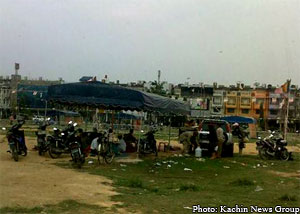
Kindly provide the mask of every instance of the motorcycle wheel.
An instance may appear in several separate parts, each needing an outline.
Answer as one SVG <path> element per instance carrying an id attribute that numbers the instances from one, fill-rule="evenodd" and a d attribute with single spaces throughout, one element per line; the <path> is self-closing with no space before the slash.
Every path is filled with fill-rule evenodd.
<path id="1" fill-rule="evenodd" d="M 18 160 L 18 153 L 16 148 L 15 145 L 11 145 L 11 151 L 13 159 L 17 162 Z"/>
<path id="2" fill-rule="evenodd" d="M 55 150 L 55 147 L 52 145 L 50 145 L 49 150 L 48 152 L 51 158 L 55 159 L 59 157 L 60 157 L 61 153 L 53 151 Z"/>
<path id="3" fill-rule="evenodd" d="M 259 154 L 259 157 L 264 160 L 265 160 L 269 159 L 269 155 L 267 153 L 267 149 L 266 148 L 262 148 L 258 150 Z"/>
<path id="4" fill-rule="evenodd" d="M 40 144 L 38 147 L 38 153 L 41 157 L 42 156 L 44 152 L 42 146 Z"/>
<path id="5" fill-rule="evenodd" d="M 280 159 L 285 161 L 289 160 L 290 156 L 290 154 L 287 149 L 285 149 L 281 151 L 280 155 Z"/>

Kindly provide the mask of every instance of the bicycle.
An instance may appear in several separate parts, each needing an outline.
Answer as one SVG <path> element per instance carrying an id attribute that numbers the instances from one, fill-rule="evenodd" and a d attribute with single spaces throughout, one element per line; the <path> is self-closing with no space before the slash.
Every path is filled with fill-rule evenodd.
<path id="1" fill-rule="evenodd" d="M 107 164 L 111 164 L 115 156 L 115 154 L 113 150 L 113 146 L 111 141 L 110 143 L 107 138 L 101 138 L 97 148 L 97 153 L 98 163 L 101 164 L 101 157 Z"/>

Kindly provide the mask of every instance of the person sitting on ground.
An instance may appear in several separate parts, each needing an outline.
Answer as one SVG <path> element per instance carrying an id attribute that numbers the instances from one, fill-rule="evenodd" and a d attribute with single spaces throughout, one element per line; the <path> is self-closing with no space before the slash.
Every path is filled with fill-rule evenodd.
<path id="1" fill-rule="evenodd" d="M 90 152 L 90 148 L 89 137 L 87 133 L 82 131 L 84 130 L 80 128 L 78 130 L 78 136 L 77 136 L 81 146 L 81 151 L 82 149 L 83 155 L 84 153 L 87 157 Z"/>
<path id="2" fill-rule="evenodd" d="M 97 137 L 93 139 L 90 147 L 91 148 L 90 155 L 91 156 L 96 156 L 97 155 L 98 141 L 99 137 Z"/>
<path id="3" fill-rule="evenodd" d="M 118 142 L 114 143 L 113 145 L 113 149 L 116 155 L 120 155 L 118 154 L 122 153 L 126 152 L 126 144 L 123 138 L 123 135 L 119 134 L 118 137 Z"/>
<path id="4" fill-rule="evenodd" d="M 116 142 L 116 138 L 112 128 L 110 128 L 108 132 L 108 141 L 111 143 L 115 143 Z"/>
<path id="5" fill-rule="evenodd" d="M 124 140 L 126 144 L 126 152 L 135 152 L 136 150 L 136 145 L 138 141 L 133 134 L 134 130 L 132 129 L 130 129 L 129 133 L 125 134 L 123 140 L 124 138 Z"/>

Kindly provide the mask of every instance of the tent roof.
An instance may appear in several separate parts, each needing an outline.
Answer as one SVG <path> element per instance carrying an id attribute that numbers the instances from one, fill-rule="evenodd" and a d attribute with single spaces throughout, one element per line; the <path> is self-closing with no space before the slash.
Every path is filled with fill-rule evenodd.
<path id="1" fill-rule="evenodd" d="M 158 112 L 164 114 L 189 114 L 189 107 L 184 103 L 164 97 L 136 90 L 114 85 L 111 85 L 99 82 L 80 82 L 76 83 L 62 84 L 49 86 L 48 91 L 48 99 L 53 102 L 70 105 L 74 104 L 79 105 L 83 105 L 103 108 L 107 109 L 124 110 L 132 110 L 143 111 Z"/>
<path id="2" fill-rule="evenodd" d="M 222 117 L 221 120 L 224 120 L 230 123 L 256 123 L 256 120 L 255 119 L 250 117 L 234 116 L 224 116 L 226 117 Z"/>

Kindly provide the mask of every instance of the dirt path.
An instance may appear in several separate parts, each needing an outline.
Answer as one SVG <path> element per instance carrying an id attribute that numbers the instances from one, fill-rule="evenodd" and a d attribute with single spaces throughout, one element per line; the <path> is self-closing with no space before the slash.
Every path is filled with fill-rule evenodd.
<path id="1" fill-rule="evenodd" d="M 10 207 L 14 206 L 31 207 L 47 204 L 55 204 L 65 200 L 76 200 L 82 203 L 92 204 L 107 207 L 109 207 L 116 203 L 111 200 L 111 196 L 112 196 L 117 194 L 109 184 L 111 181 L 104 177 L 77 172 L 71 169 L 64 169 L 54 165 L 55 161 L 60 161 L 63 159 L 55 160 L 48 157 L 42 157 L 38 156 L 37 152 L 32 150 L 35 143 L 35 138 L 26 138 L 26 142 L 29 149 L 28 157 L 21 157 L 18 162 L 13 161 L 10 154 L 6 152 L 8 148 L 7 142 L 1 143 L 2 139 L 0 139 L 0 207 Z M 69 160 L 70 156 L 66 156 L 63 160 Z"/>

